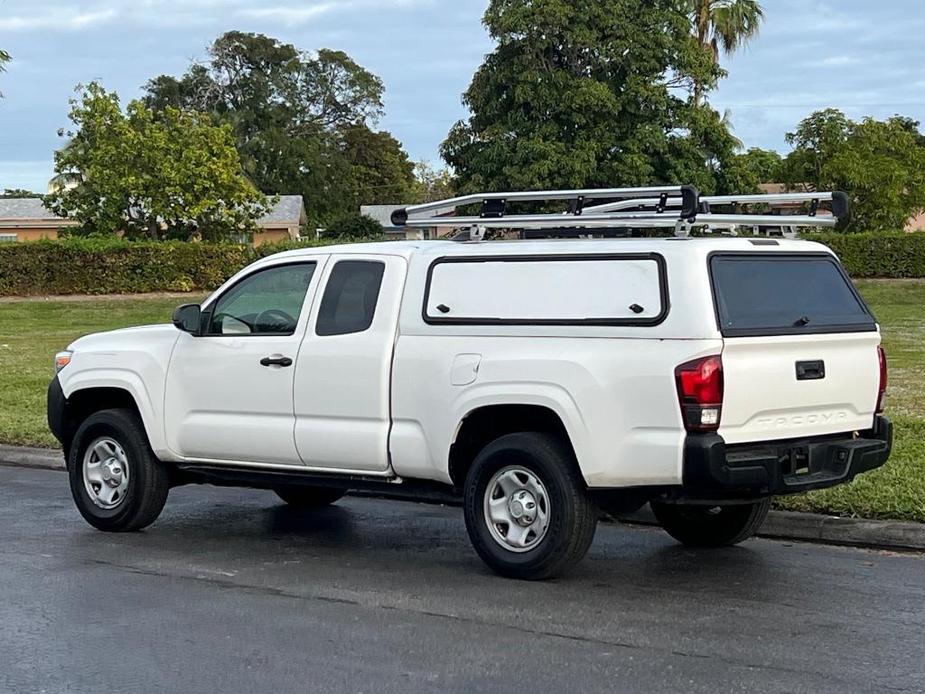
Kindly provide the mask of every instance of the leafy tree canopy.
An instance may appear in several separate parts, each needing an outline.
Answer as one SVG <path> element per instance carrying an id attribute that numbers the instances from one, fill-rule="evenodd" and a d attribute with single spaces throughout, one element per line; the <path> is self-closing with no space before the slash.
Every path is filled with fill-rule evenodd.
<path id="1" fill-rule="evenodd" d="M 427 161 L 421 161 L 415 164 L 414 169 L 416 192 L 413 199 L 417 203 L 429 202 L 448 199 L 456 195 L 454 179 L 450 171 L 446 168 L 437 169 Z"/>
<path id="2" fill-rule="evenodd" d="M 122 232 L 128 238 L 190 238 L 197 236 L 207 240 L 235 238 L 253 230 L 255 220 L 268 209 L 266 200 L 243 175 L 230 126 L 215 126 L 207 116 L 166 106 L 157 118 L 141 101 L 132 101 L 123 112 L 117 95 L 92 82 L 71 105 L 70 118 L 74 124 L 69 143 L 55 154 L 55 171 L 71 183 L 46 197 L 46 203 L 56 214 L 80 221 L 79 235 L 110 235 Z"/>
<path id="3" fill-rule="evenodd" d="M 340 51 L 325 49 L 309 54 L 265 35 L 231 31 L 219 37 L 211 46 L 206 64 L 193 64 L 181 78 L 163 75 L 148 82 L 146 104 L 158 113 L 167 106 L 203 111 L 231 127 L 247 173 L 256 186 L 265 193 L 302 193 L 313 222 L 319 225 L 357 209 L 360 203 L 403 202 L 413 182 L 412 167 L 399 142 L 388 134 L 371 130 L 383 112 L 381 80 Z"/>
<path id="4" fill-rule="evenodd" d="M 756 36 L 764 16 L 761 4 L 756 0 L 687 0 L 687 11 L 692 19 L 695 40 L 709 55 L 714 64 L 718 66 L 721 52 L 730 55 L 743 45 Z M 694 101 L 700 103 L 704 89 L 711 85 L 701 83 L 695 78 L 694 91 Z"/>
<path id="5" fill-rule="evenodd" d="M 44 195 L 25 189 L 13 188 L 15 189 L 5 189 L 0 195 L 0 199 L 21 198 L 42 198 Z"/>
<path id="6" fill-rule="evenodd" d="M 842 225 L 846 230 L 857 231 L 903 229 L 910 218 L 925 209 L 925 138 L 919 130 L 919 122 L 899 115 L 880 122 L 870 117 L 856 123 L 836 109 L 827 109 L 813 114 L 801 122 L 793 132 L 787 134 L 787 140 L 794 147 L 781 166 L 782 180 L 794 189 L 827 190 L 845 190 L 853 201 L 850 219 Z"/>
<path id="7" fill-rule="evenodd" d="M 492 0 L 483 20 L 497 45 L 476 73 L 463 98 L 472 116 L 454 125 L 442 147 L 443 158 L 456 170 L 462 191 L 649 185 L 655 183 L 693 183 L 707 192 L 721 189 L 720 168 L 739 146 L 721 115 L 690 98 L 695 85 L 714 86 L 721 69 L 692 37 L 692 21 L 686 4 L 675 0 Z"/>
<path id="8" fill-rule="evenodd" d="M 781 165 L 783 160 L 780 154 L 772 150 L 764 150 L 760 148 L 751 148 L 745 152 L 732 155 L 726 159 L 720 172 L 721 183 L 720 187 L 724 192 L 733 193 L 757 193 L 761 191 L 759 185 L 763 183 L 778 182 L 781 174 Z"/>

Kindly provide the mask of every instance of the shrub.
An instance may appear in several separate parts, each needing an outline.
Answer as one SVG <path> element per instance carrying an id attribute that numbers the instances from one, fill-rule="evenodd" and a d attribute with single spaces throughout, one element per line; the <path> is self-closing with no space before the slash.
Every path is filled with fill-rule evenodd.
<path id="1" fill-rule="evenodd" d="M 829 233 L 807 235 L 807 239 L 821 242 L 828 246 L 838 255 L 850 276 L 854 278 L 925 278 L 925 233 L 883 232 L 870 232 L 866 233 Z"/>
<path id="2" fill-rule="evenodd" d="M 255 249 L 250 246 L 233 244 L 150 241 L 128 241 L 111 238 L 84 238 L 0 245 L 0 295 L 27 295 L 141 293 L 163 291 L 202 291 L 214 289 L 241 268 L 257 259 L 287 250 L 328 245 L 343 242 L 337 239 L 290 241 L 262 245 Z"/>
<path id="3" fill-rule="evenodd" d="M 382 228 L 380 224 L 370 217 L 358 214 L 344 217 L 337 220 L 328 225 L 325 231 L 325 236 L 329 237 L 352 240 L 373 238 L 382 235 Z"/>
<path id="4" fill-rule="evenodd" d="M 15 244 L 0 244 L 0 295 L 100 294 L 115 293 L 140 293 L 162 291 L 204 291 L 214 289 L 241 268 L 253 261 L 281 251 L 341 243 L 347 239 L 326 238 L 265 244 L 255 249 L 246 245 L 175 242 L 127 241 L 108 238 L 74 238 L 65 240 Z M 840 257 L 850 275 L 855 278 L 925 278 L 925 233 L 814 234 L 806 238 L 827 244 Z"/>
<path id="5" fill-rule="evenodd" d="M 19 244 L 0 245 L 0 295 L 141 293 L 159 291 L 190 291 L 214 288 L 254 258 L 253 249 L 241 245 L 174 242 L 131 242 L 115 239 L 84 238 Z"/>

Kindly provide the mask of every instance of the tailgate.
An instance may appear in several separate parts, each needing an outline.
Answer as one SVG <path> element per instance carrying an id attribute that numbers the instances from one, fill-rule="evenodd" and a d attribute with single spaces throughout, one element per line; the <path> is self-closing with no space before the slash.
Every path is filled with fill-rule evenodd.
<path id="1" fill-rule="evenodd" d="M 835 258 L 827 253 L 764 252 L 716 254 L 709 261 L 718 322 L 725 341 L 722 356 L 725 390 L 719 434 L 730 444 L 758 441 L 808 437 L 871 429 L 880 385 L 878 346 L 881 339 L 874 319 Z"/>
<path id="2" fill-rule="evenodd" d="M 880 342 L 879 332 L 822 335 L 736 338 L 726 338 L 722 354 L 725 394 L 719 433 L 729 444 L 789 438 L 798 438 L 868 429 L 872 426 L 879 386 L 879 361 L 876 347 Z"/>

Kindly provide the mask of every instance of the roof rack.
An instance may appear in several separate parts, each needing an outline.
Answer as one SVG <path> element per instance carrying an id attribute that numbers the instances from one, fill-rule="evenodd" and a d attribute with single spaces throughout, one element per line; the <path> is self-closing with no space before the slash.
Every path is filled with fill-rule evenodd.
<path id="1" fill-rule="evenodd" d="M 487 228 L 532 230 L 536 237 L 538 230 L 548 230 L 552 235 L 563 230 L 586 230 L 589 235 L 622 229 L 673 228 L 676 235 L 685 236 L 696 226 L 710 231 L 724 230 L 734 234 L 737 227 L 792 229 L 798 227 L 832 227 L 848 214 L 848 198 L 843 192 L 811 192 L 747 195 L 701 196 L 695 186 L 683 185 L 629 188 L 591 189 L 479 193 L 397 209 L 391 215 L 392 224 L 399 227 L 468 227 L 475 231 L 471 238 L 481 238 Z M 548 213 L 506 213 L 510 203 L 547 203 L 565 200 L 569 204 L 565 211 Z M 481 205 L 478 215 L 458 215 L 459 208 Z M 783 208 L 809 207 L 795 214 L 783 214 Z M 831 203 L 831 214 L 819 214 L 822 203 Z M 748 212 L 751 205 L 768 208 L 756 213 Z M 731 212 L 715 212 L 714 208 L 731 208 Z M 607 201 L 588 205 L 588 201 Z M 449 209 L 454 216 L 446 216 Z"/>

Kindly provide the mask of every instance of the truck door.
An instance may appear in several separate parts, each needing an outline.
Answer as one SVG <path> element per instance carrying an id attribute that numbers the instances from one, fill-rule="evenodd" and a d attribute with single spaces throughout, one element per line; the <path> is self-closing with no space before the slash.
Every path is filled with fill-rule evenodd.
<path id="1" fill-rule="evenodd" d="M 256 269 L 227 287 L 203 309 L 203 330 L 200 336 L 180 334 L 168 368 L 165 403 L 165 427 L 169 448 L 186 459 L 302 466 L 292 436 L 294 419 L 292 399 L 295 357 L 303 339 L 324 256 L 286 260 Z"/>
<path id="2" fill-rule="evenodd" d="M 406 271 L 406 261 L 399 256 L 346 255 L 332 256 L 325 269 L 320 301 L 316 301 L 305 337 L 300 348 L 295 370 L 294 397 L 296 447 L 303 463 L 312 468 L 362 472 L 368 474 L 389 472 L 388 438 L 391 420 L 390 393 L 392 355 L 397 333 L 398 316 Z"/>

